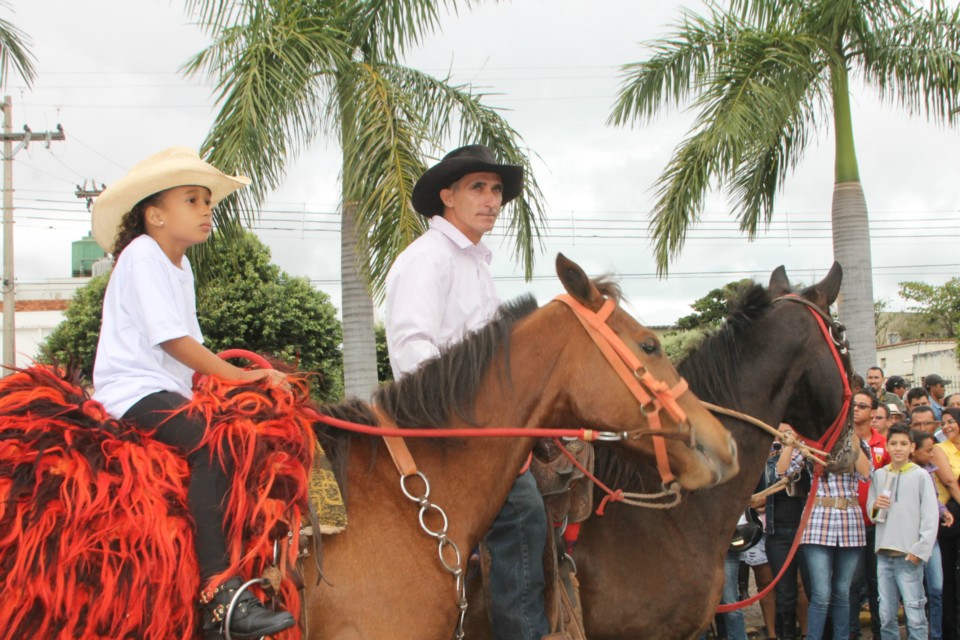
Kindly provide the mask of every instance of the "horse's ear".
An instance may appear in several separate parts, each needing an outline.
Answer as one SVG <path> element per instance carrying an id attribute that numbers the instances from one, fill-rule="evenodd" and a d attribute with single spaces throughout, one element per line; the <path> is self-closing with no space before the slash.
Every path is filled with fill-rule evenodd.
<path id="1" fill-rule="evenodd" d="M 770 277 L 768 289 L 771 297 L 778 297 L 792 292 L 792 286 L 786 273 L 785 267 L 782 265 L 776 268 L 772 273 Z"/>
<path id="2" fill-rule="evenodd" d="M 579 265 L 565 257 L 562 253 L 558 253 L 556 261 L 556 268 L 557 274 L 565 289 L 571 296 L 586 306 L 595 310 L 599 309 L 603 302 L 603 298 L 600 292 Z"/>
<path id="3" fill-rule="evenodd" d="M 821 305 L 824 310 L 828 309 L 836 300 L 839 294 L 842 280 L 842 268 L 840 264 L 835 261 L 827 275 L 818 283 L 812 287 L 810 291 L 815 294 L 818 299 L 813 301 Z"/>

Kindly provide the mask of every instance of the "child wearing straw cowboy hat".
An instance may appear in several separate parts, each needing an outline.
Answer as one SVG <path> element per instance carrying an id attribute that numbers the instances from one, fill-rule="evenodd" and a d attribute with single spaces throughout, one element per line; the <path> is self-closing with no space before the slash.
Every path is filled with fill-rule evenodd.
<path id="1" fill-rule="evenodd" d="M 267 376 L 276 384 L 286 384 L 284 374 L 274 370 L 242 370 L 224 361 L 205 348 L 196 315 L 194 280 L 186 249 L 207 240 L 212 230 L 211 206 L 250 182 L 247 177 L 226 175 L 202 160 L 193 148 L 173 147 L 155 154 L 133 167 L 127 175 L 109 186 L 95 201 L 92 214 L 93 235 L 101 247 L 115 256 L 116 262 L 105 294 L 102 323 L 93 374 L 95 397 L 111 415 L 154 430 L 154 438 L 178 449 L 186 458 L 192 471 L 187 500 L 196 524 L 196 550 L 200 568 L 204 603 L 203 628 L 207 638 L 219 637 L 226 607 L 242 583 L 238 576 L 221 581 L 229 566 L 224 530 L 223 498 L 230 484 L 216 449 L 197 448 L 204 435 L 205 423 L 183 414 L 169 415 L 191 399 L 193 372 L 237 380 L 256 380 Z M 296 624 L 291 613 L 270 611 L 246 590 L 232 613 L 230 633 L 234 638 L 257 638 L 279 632 Z M 223 584 L 213 585 L 212 577 Z"/>

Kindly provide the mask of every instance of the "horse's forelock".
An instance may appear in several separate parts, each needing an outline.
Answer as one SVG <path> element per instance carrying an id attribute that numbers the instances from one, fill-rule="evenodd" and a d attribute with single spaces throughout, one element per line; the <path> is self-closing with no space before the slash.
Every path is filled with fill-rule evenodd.
<path id="1" fill-rule="evenodd" d="M 608 275 L 597 278 L 592 281 L 602 295 L 613 300 L 618 304 L 623 300 L 623 295 L 621 286 Z"/>

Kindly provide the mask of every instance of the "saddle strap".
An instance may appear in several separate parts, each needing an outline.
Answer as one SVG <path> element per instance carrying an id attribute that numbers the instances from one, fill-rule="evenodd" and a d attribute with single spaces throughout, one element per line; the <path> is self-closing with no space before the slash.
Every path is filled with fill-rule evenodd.
<path id="1" fill-rule="evenodd" d="M 406 444 L 404 439 L 400 437 L 387 436 L 383 436 L 384 441 L 394 463 L 401 477 L 406 477 L 414 475 L 418 473 L 418 469 Z M 391 420 L 376 406 L 371 406 L 372 410 L 380 427 L 396 427 L 397 425 Z"/>
<path id="2" fill-rule="evenodd" d="M 587 640 L 583 620 L 583 612 L 579 592 L 579 582 L 576 576 L 572 561 L 563 561 L 558 568 L 558 573 L 561 628 L 565 634 L 565 638 L 572 640 Z"/>

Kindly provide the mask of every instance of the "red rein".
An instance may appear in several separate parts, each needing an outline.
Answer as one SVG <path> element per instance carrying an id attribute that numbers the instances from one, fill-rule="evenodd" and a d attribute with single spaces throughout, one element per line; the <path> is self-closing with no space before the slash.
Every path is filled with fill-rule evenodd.
<path id="1" fill-rule="evenodd" d="M 815 441 L 801 437 L 806 442 L 826 451 L 832 450 L 842 430 L 843 425 L 848 417 L 852 393 L 843 363 L 832 336 L 823 319 L 815 310 L 810 309 L 831 349 L 832 354 L 840 372 L 843 383 L 843 401 L 842 408 L 831 426 L 819 440 Z M 809 521 L 820 478 L 823 472 L 822 467 L 818 466 L 815 471 L 811 487 L 798 530 L 785 562 L 778 573 L 767 587 L 750 598 L 739 602 L 719 605 L 716 612 L 725 613 L 744 608 L 766 596 L 777 584 L 794 558 L 804 531 Z M 787 298 L 798 296 L 791 294 Z"/>

